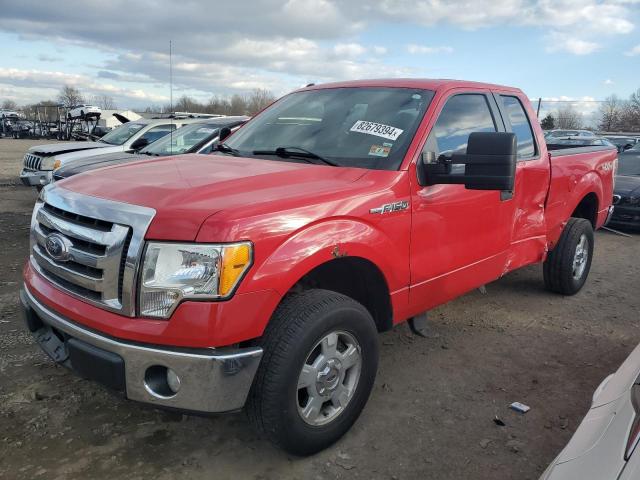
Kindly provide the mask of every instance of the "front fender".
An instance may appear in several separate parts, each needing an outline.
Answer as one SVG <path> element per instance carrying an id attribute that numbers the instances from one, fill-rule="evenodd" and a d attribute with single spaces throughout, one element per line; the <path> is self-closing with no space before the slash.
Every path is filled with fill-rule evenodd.
<path id="1" fill-rule="evenodd" d="M 375 264 L 381 270 L 391 293 L 409 284 L 409 265 L 408 258 L 409 240 L 401 242 L 394 242 L 383 232 L 372 225 L 360 220 L 344 218 L 326 220 L 307 227 L 297 232 L 281 244 L 257 267 L 250 279 L 251 290 L 276 289 L 282 296 L 305 275 L 316 267 L 337 258 L 347 256 L 364 258 Z"/>

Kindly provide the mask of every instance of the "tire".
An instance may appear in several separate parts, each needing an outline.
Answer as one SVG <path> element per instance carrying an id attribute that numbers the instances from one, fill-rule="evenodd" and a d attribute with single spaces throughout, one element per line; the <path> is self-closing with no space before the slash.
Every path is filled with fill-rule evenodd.
<path id="1" fill-rule="evenodd" d="M 260 342 L 264 350 L 263 357 L 250 392 L 246 408 L 249 419 L 268 439 L 288 452 L 297 455 L 309 455 L 325 449 L 344 435 L 357 419 L 366 404 L 374 383 L 378 362 L 378 345 L 377 330 L 372 317 L 362 305 L 350 298 L 331 291 L 317 289 L 288 295 L 276 310 Z M 356 360 L 354 351 L 358 352 L 359 363 L 340 369 Z M 302 374 L 304 365 L 305 379 L 313 379 L 307 386 Z M 330 348 L 330 342 L 338 345 L 335 351 Z M 334 357 L 324 352 L 334 351 Z M 302 414 L 308 414 L 306 421 Z"/>
<path id="2" fill-rule="evenodd" d="M 567 223 L 555 248 L 549 253 L 543 267 L 543 273 L 545 286 L 548 290 L 565 295 L 574 295 L 582 288 L 588 276 L 593 256 L 594 234 L 591 223 L 585 219 L 571 217 Z"/>

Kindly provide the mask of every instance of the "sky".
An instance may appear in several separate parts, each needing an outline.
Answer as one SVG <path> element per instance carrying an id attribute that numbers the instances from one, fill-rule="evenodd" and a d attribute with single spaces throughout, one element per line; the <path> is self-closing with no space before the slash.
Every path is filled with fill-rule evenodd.
<path id="1" fill-rule="evenodd" d="M 141 0 L 127 1 L 57 0 L 53 2 L 0 0 L 0 103 L 8 99 L 24 104 L 54 98 L 65 83 L 79 88 L 87 98 L 103 94 L 114 98 L 118 107 L 138 109 L 169 102 L 169 40 L 173 50 L 173 97 L 188 95 L 204 101 L 215 95 L 243 94 L 255 88 L 266 88 L 278 96 L 306 84 L 348 79 L 396 77 L 455 78 L 518 86 L 531 98 L 574 101 L 575 106 L 588 115 L 599 106 L 592 100 L 601 100 L 612 94 L 625 98 L 640 87 L 640 0 L 487 0 L 465 1 L 423 0 L 319 0 L 159 1 Z"/>

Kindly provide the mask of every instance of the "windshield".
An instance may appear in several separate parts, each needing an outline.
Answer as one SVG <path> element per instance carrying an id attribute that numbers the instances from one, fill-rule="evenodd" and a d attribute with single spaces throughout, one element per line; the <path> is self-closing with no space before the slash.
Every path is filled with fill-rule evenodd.
<path id="1" fill-rule="evenodd" d="M 191 124 L 178 129 L 171 134 L 164 136 L 147 147 L 141 150 L 140 153 L 162 156 L 185 153 L 204 140 L 217 134 L 220 125 L 196 124 Z"/>
<path id="2" fill-rule="evenodd" d="M 121 145 L 123 144 L 146 125 L 145 123 L 140 123 L 130 122 L 119 126 L 102 137 L 99 141 L 113 145 Z"/>
<path id="3" fill-rule="evenodd" d="M 285 96 L 262 113 L 231 137 L 226 143 L 236 154 L 247 157 L 266 158 L 276 160 L 299 161 L 304 151 L 307 159 L 314 157 L 324 159 L 329 163 L 343 166 L 390 170 L 398 168 L 433 96 L 433 92 L 428 90 L 403 88 L 377 88 L 350 87 L 313 90 L 298 92 Z M 278 154 L 272 155 L 266 153 L 283 147 L 288 153 L 285 158 Z"/>

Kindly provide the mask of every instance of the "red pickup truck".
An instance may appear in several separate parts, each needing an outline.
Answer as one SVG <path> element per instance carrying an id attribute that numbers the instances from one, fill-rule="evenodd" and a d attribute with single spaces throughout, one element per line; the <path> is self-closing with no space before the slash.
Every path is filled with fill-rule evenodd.
<path id="1" fill-rule="evenodd" d="M 362 411 L 374 383 L 378 360 L 377 333 L 409 319 L 419 332 L 427 311 L 522 266 L 544 261 L 544 282 L 549 290 L 570 296 L 579 291 L 587 278 L 594 249 L 594 230 L 604 225 L 611 210 L 613 174 L 618 161 L 615 148 L 591 147 L 549 152 L 529 101 L 520 89 L 454 80 L 393 79 L 359 81 L 311 86 L 284 96 L 218 145 L 216 154 L 151 159 L 82 174 L 46 187 L 33 210 L 30 258 L 25 267 L 21 299 L 28 328 L 51 358 L 83 375 L 123 392 L 127 398 L 157 406 L 196 412 L 225 412 L 245 408 L 257 427 L 270 439 L 295 454 L 310 454 L 328 446 L 347 431 Z"/>

